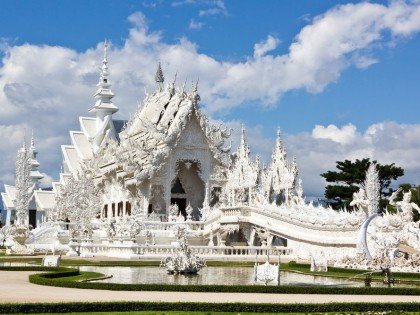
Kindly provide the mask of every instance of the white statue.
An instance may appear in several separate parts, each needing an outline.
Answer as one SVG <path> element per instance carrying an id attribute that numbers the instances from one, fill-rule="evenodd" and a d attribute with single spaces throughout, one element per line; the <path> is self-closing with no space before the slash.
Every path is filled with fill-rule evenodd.
<path id="1" fill-rule="evenodd" d="M 404 192 L 402 201 L 397 201 L 396 203 L 395 199 L 397 195 L 402 189 L 400 188 L 392 194 L 389 200 L 390 205 L 392 205 L 396 207 L 398 212 L 402 217 L 405 222 L 411 222 L 413 219 L 413 209 L 419 211 L 420 213 L 420 208 L 416 203 L 412 202 L 411 201 L 412 194 L 410 189 L 408 192 Z"/>

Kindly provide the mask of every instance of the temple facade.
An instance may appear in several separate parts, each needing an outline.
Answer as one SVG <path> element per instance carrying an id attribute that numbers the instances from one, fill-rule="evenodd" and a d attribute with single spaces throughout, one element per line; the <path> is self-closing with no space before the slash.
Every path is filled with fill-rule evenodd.
<path id="1" fill-rule="evenodd" d="M 32 250 L 58 248 L 68 255 L 162 258 L 177 245 L 176 236 L 180 228 L 185 228 L 191 250 L 209 257 L 240 257 L 251 260 L 262 250 L 275 252 L 291 259 L 303 259 L 349 265 L 356 260 L 359 267 L 388 259 L 402 248 L 401 243 L 412 252 L 420 253 L 419 224 L 412 222 L 412 211 L 417 206 L 409 202 L 410 196 L 405 196 L 403 201 L 394 203 L 398 210 L 396 214 L 386 213 L 378 217 L 379 187 L 378 177 L 374 165 L 369 169 L 364 187 L 354 197 L 355 209 L 336 211 L 331 208 L 306 202 L 296 160 L 288 159 L 279 129 L 269 164 L 251 156 L 244 127 L 238 149 L 232 151 L 230 138 L 232 129 L 212 123 L 200 110 L 198 84 L 176 86 L 176 78 L 166 83 L 160 63 L 155 74 L 155 89 L 147 95 L 128 121 L 113 118 L 119 109 L 113 101 L 106 43 L 105 52 L 93 104 L 87 117 L 79 117 L 80 130 L 70 132 L 70 145 L 61 145 L 62 167 L 58 180 L 52 183 L 52 189 L 44 190 L 39 188 L 42 175 L 38 170 L 37 153 L 33 136 L 29 146 L 24 143 L 17 156 L 15 185 L 6 185 L 2 198 L 6 214 L 0 235 L 8 235 L 10 252 L 25 254 L 26 247 Z M 410 258 L 412 263 L 420 261 L 420 254 Z M 400 255 L 402 265 L 407 265 L 406 256 Z"/>
<path id="2" fill-rule="evenodd" d="M 93 211 L 88 204 L 92 218 L 109 219 L 125 216 L 136 216 L 144 219 L 150 216 L 163 222 L 179 216 L 197 221 L 213 207 L 232 205 L 238 202 L 248 202 L 252 199 L 261 202 L 288 202 L 292 197 L 297 175 L 296 163 L 288 163 L 279 132 L 277 138 L 272 164 L 266 167 L 257 159 L 251 159 L 244 128 L 239 148 L 236 153 L 231 152 L 230 138 L 232 130 L 222 126 L 212 124 L 199 108 L 198 84 L 193 84 L 188 90 L 185 85 L 177 88 L 175 79 L 167 85 L 160 63 L 155 76 L 156 90 L 146 95 L 143 103 L 132 116 L 131 120 L 117 120 L 112 116 L 120 110 L 113 102 L 106 44 L 97 91 L 94 95 L 95 102 L 90 111 L 91 117 L 79 117 L 80 131 L 70 131 L 70 145 L 61 145 L 63 161 L 59 181 L 53 182 L 51 190 L 39 190 L 39 180 L 43 177 L 37 170 L 36 151 L 31 140 L 31 148 L 24 147 L 32 156 L 30 209 L 26 216 L 33 217 L 33 213 L 38 213 L 37 220 L 31 219 L 30 223 L 34 228 L 42 222 L 55 219 L 68 220 L 78 211 L 79 203 L 72 205 L 76 195 L 84 195 L 84 191 L 78 191 L 77 185 L 88 177 L 95 187 L 94 192 L 98 199 Z M 2 195 L 7 214 L 6 225 L 14 222 L 15 213 L 16 187 L 7 185 Z"/>

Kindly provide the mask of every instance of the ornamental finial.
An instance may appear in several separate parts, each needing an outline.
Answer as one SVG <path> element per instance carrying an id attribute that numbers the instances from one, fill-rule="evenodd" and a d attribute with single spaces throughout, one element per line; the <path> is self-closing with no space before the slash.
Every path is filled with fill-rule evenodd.
<path id="1" fill-rule="evenodd" d="M 161 62 L 159 61 L 157 70 L 155 75 L 155 79 L 156 83 L 161 84 L 165 83 L 164 82 L 164 77 L 163 72 L 161 66 Z"/>
<path id="2" fill-rule="evenodd" d="M 104 54 L 103 63 L 107 63 L 107 52 L 109 44 L 108 40 L 106 39 L 105 38 L 104 45 Z"/>
<path id="3" fill-rule="evenodd" d="M 34 131 L 32 128 L 31 139 L 31 148 L 34 148 L 35 147 L 34 142 Z"/>
<path id="4" fill-rule="evenodd" d="M 100 78 L 98 85 L 98 86 L 103 88 L 104 89 L 108 89 L 111 85 L 109 81 L 109 77 L 108 62 L 108 48 L 109 44 L 108 40 L 105 40 L 104 43 L 104 54 L 101 71 Z"/>

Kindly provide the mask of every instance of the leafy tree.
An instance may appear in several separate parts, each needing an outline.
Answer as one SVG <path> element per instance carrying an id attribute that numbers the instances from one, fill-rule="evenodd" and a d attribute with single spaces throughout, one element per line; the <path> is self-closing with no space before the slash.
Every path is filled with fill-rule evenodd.
<path id="1" fill-rule="evenodd" d="M 336 161 L 336 167 L 339 171 L 328 171 L 320 175 L 328 182 L 335 184 L 326 186 L 325 196 L 328 200 L 328 202 L 333 208 L 337 209 L 349 206 L 354 192 L 358 191 L 360 187 L 364 187 L 364 183 L 366 172 L 370 165 L 372 163 L 369 158 L 361 159 L 362 160 L 357 159 L 353 162 L 349 160 L 341 161 Z M 381 197 L 380 206 L 384 208 L 387 204 L 387 200 L 383 198 L 389 196 L 392 191 L 389 187 L 392 181 L 404 175 L 404 170 L 393 163 L 384 165 L 379 164 L 375 161 L 372 162 L 378 164 L 377 167 L 380 185 L 380 189 Z"/>

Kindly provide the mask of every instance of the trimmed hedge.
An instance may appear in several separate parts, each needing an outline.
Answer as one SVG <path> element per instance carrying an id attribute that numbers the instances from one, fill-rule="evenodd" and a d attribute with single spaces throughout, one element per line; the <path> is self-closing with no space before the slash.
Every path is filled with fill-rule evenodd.
<path id="1" fill-rule="evenodd" d="M 29 281 L 34 284 L 43 285 L 84 289 L 91 289 L 121 291 L 167 291 L 190 292 L 227 292 L 250 293 L 270 293 L 293 294 L 339 294 L 362 295 L 420 295 L 420 288 L 388 287 L 349 287 L 327 286 L 291 286 L 287 285 L 279 286 L 249 285 L 191 285 L 145 284 L 131 284 L 91 282 L 80 282 L 67 280 L 66 278 L 80 275 L 79 270 L 68 268 L 58 268 L 27 266 L 20 267 L 0 267 L 0 270 L 29 271 L 49 271 L 45 273 L 34 274 L 29 276 Z"/>
<path id="2" fill-rule="evenodd" d="M 420 309 L 420 303 L 342 303 L 298 304 L 268 304 L 234 303 L 211 303 L 181 302 L 174 303 L 162 302 L 96 302 L 94 303 L 38 303 L 16 304 L 0 304 L 0 313 L 7 313 L 11 314 L 22 313 L 59 313 L 82 312 L 117 312 L 140 311 L 157 311 L 212 312 L 234 312 L 238 313 L 242 312 L 265 313 L 294 313 L 337 312 L 341 313 L 346 312 L 388 312 L 393 311 L 416 312 Z"/>
<path id="3" fill-rule="evenodd" d="M 69 275 L 68 271 L 64 272 L 36 274 L 29 276 L 29 281 L 34 284 L 84 289 L 110 290 L 117 291 L 167 291 L 190 292 L 227 292 L 250 293 L 270 293 L 293 294 L 339 294 L 362 295 L 420 295 L 420 288 L 384 287 L 348 287 L 326 286 L 291 286 L 287 285 L 281 286 L 245 285 L 185 285 L 151 284 L 131 284 L 91 282 L 83 282 L 67 281 L 64 277 Z"/>

